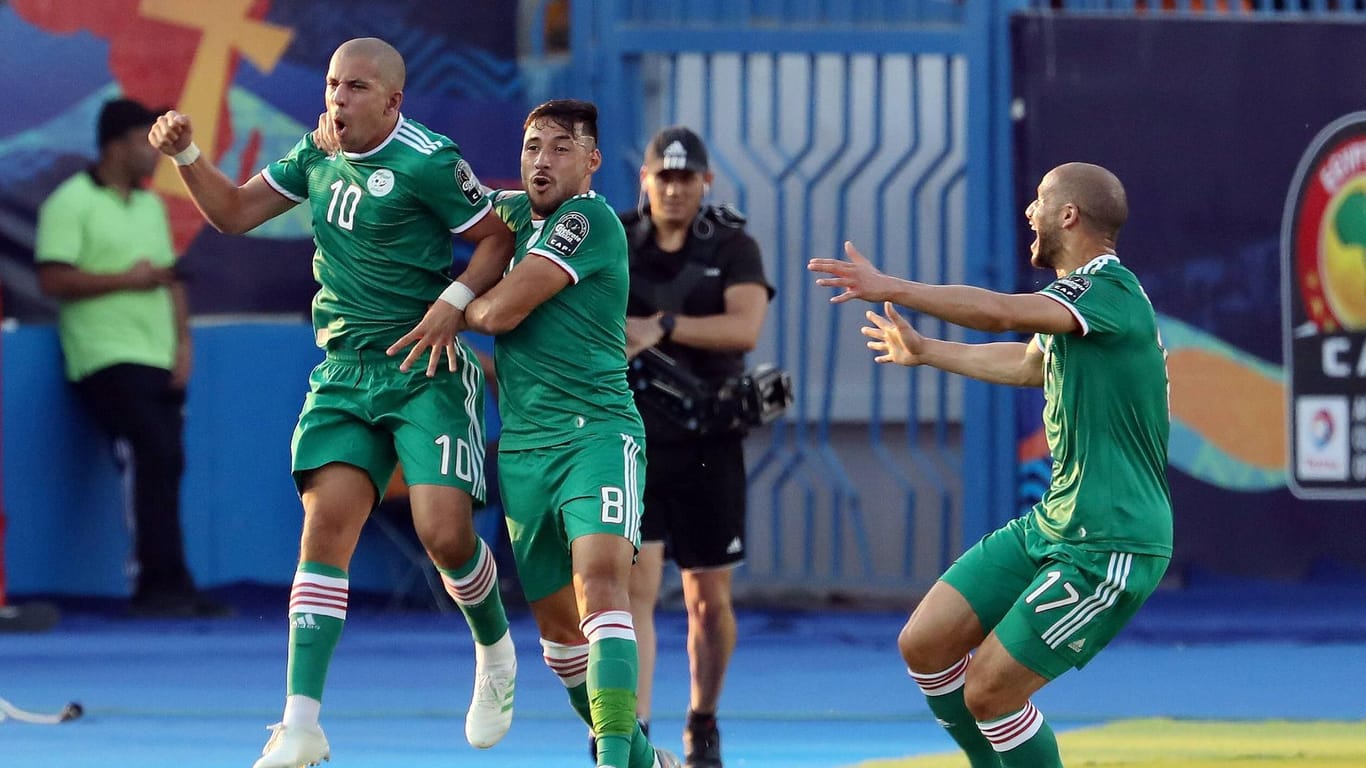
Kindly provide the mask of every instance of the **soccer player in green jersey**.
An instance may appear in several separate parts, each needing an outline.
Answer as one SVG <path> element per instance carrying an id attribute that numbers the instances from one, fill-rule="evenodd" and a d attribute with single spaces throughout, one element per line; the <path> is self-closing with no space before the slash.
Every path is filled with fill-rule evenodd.
<path id="1" fill-rule="evenodd" d="M 1054 734 L 1029 697 L 1067 669 L 1083 667 L 1118 633 L 1157 586 L 1172 555 L 1172 509 L 1166 476 L 1169 424 L 1167 370 L 1153 308 L 1134 274 L 1115 256 L 1115 242 L 1129 212 L 1124 188 L 1111 172 L 1094 164 L 1068 163 L 1047 172 L 1025 214 L 1037 236 L 1031 247 L 1031 264 L 1056 272 L 1056 280 L 1034 294 L 1004 294 L 967 286 L 929 285 L 885 276 L 848 243 L 847 260 L 813 259 L 808 269 L 827 275 L 816 283 L 844 290 L 831 300 L 884 302 L 884 315 L 869 311 L 863 332 L 879 363 L 926 365 L 993 383 L 1044 388 L 1044 429 L 1052 458 L 1051 484 L 1031 512 L 983 538 L 952 565 L 916 608 L 898 637 L 901 654 L 934 713 L 976 768 L 1049 768 L 1062 765 Z M 970 329 L 1033 333 L 1028 343 L 959 344 L 921 336 L 893 306 L 900 305 Z"/>
<path id="2" fill-rule="evenodd" d="M 592 103 L 560 99 L 535 108 L 525 122 L 521 158 L 522 191 L 495 193 L 495 209 L 516 235 L 512 267 L 497 285 L 468 305 L 466 316 L 471 328 L 496 336 L 495 362 L 502 422 L 498 468 L 506 518 L 521 582 L 540 633 L 545 662 L 566 686 L 572 706 L 597 735 L 597 765 L 618 768 L 677 767 L 677 757 L 652 747 L 636 722 L 637 650 L 628 595 L 628 578 L 639 543 L 642 494 L 645 476 L 644 429 L 626 380 L 625 325 L 629 283 L 628 252 L 624 229 L 612 208 L 591 189 L 592 175 L 603 163 L 597 144 L 597 109 Z"/>
<path id="3" fill-rule="evenodd" d="M 497 281 L 511 256 L 513 240 L 454 143 L 400 114 L 405 68 L 399 52 L 376 38 L 344 42 L 331 58 L 325 88 L 326 115 L 316 133 L 304 137 L 289 154 L 239 186 L 222 174 L 193 144 L 190 118 L 172 111 L 158 119 L 148 140 L 175 160 L 184 184 L 207 220 L 222 231 L 241 234 L 303 202 L 311 207 L 315 238 L 314 273 L 321 286 L 313 301 L 314 328 L 326 359 L 315 368 L 293 440 L 292 468 L 304 509 L 301 551 L 289 605 L 290 637 L 285 711 L 254 768 L 296 768 L 329 758 L 329 746 L 317 721 L 325 678 L 347 614 L 348 570 L 362 527 L 400 461 L 408 486 L 415 530 L 471 627 L 476 649 L 475 691 L 465 726 L 467 741 L 479 748 L 493 746 L 510 728 L 516 665 L 493 558 L 472 527 L 472 508 L 484 500 L 483 374 L 470 349 L 457 339 L 468 301 Z M 468 269 L 453 283 L 450 278 L 452 232 L 476 244 Z M 428 351 L 425 368 L 409 370 Z M 319 150 L 319 141 L 340 151 Z"/>

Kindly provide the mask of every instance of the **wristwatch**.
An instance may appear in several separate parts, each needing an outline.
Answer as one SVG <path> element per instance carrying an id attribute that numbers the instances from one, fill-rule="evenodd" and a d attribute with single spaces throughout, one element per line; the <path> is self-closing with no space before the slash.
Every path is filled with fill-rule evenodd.
<path id="1" fill-rule="evenodd" d="M 677 319 L 675 314 L 671 312 L 664 312 L 658 319 L 658 323 L 662 331 L 661 341 L 669 341 L 675 329 Z"/>

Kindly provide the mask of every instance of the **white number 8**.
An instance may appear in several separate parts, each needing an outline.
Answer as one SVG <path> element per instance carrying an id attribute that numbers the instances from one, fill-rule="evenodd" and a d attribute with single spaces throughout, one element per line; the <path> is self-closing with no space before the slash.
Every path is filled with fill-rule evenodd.
<path id="1" fill-rule="evenodd" d="M 602 509 L 601 518 L 603 523 L 612 524 L 620 524 L 624 522 L 624 503 L 625 495 L 621 488 L 608 486 L 601 487 Z"/>

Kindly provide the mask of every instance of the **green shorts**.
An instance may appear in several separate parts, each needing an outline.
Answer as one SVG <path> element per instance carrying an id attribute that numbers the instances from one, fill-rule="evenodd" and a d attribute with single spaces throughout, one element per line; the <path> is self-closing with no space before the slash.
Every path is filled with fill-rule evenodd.
<path id="1" fill-rule="evenodd" d="M 645 479 L 644 438 L 621 434 L 588 435 L 554 447 L 519 450 L 499 450 L 498 477 L 507 525 L 522 587 L 528 602 L 549 596 L 572 582 L 573 572 L 570 545 L 574 539 L 588 534 L 609 533 L 625 537 L 638 549 L 640 541 L 641 503 Z"/>
<path id="2" fill-rule="evenodd" d="M 476 508 L 482 506 L 486 489 L 484 470 L 484 376 L 474 354 L 461 342 L 465 359 L 454 374 L 443 365 L 434 377 L 427 378 L 424 366 L 405 373 L 398 370 L 402 357 L 388 357 L 381 351 L 333 351 L 310 373 L 310 386 L 292 440 L 292 468 L 297 486 L 306 472 L 336 462 L 353 465 L 367 472 L 375 486 L 378 500 L 400 460 L 407 484 L 430 484 L 462 488 L 474 498 Z"/>
<path id="3" fill-rule="evenodd" d="M 1028 668 L 1051 681 L 1071 668 L 1080 669 L 1114 638 L 1157 587 L 1170 561 L 1166 556 L 1091 550 L 1049 540 L 1035 528 L 1032 514 L 1015 520 L 985 537 L 960 557 L 941 578 L 965 597 L 986 631 L 995 633 L 1012 657 Z"/>

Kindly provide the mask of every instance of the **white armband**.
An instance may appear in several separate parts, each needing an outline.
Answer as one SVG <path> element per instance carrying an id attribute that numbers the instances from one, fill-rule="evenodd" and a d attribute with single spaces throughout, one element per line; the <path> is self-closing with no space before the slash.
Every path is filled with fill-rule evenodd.
<path id="1" fill-rule="evenodd" d="M 458 309 L 464 311 L 470 302 L 475 298 L 475 294 L 468 286 L 463 283 L 458 281 L 454 281 L 440 294 L 439 298 Z"/>
<path id="2" fill-rule="evenodd" d="M 185 149 L 172 156 L 172 158 L 177 166 L 187 166 L 192 164 L 198 160 L 201 155 L 201 151 L 193 141 Z"/>

